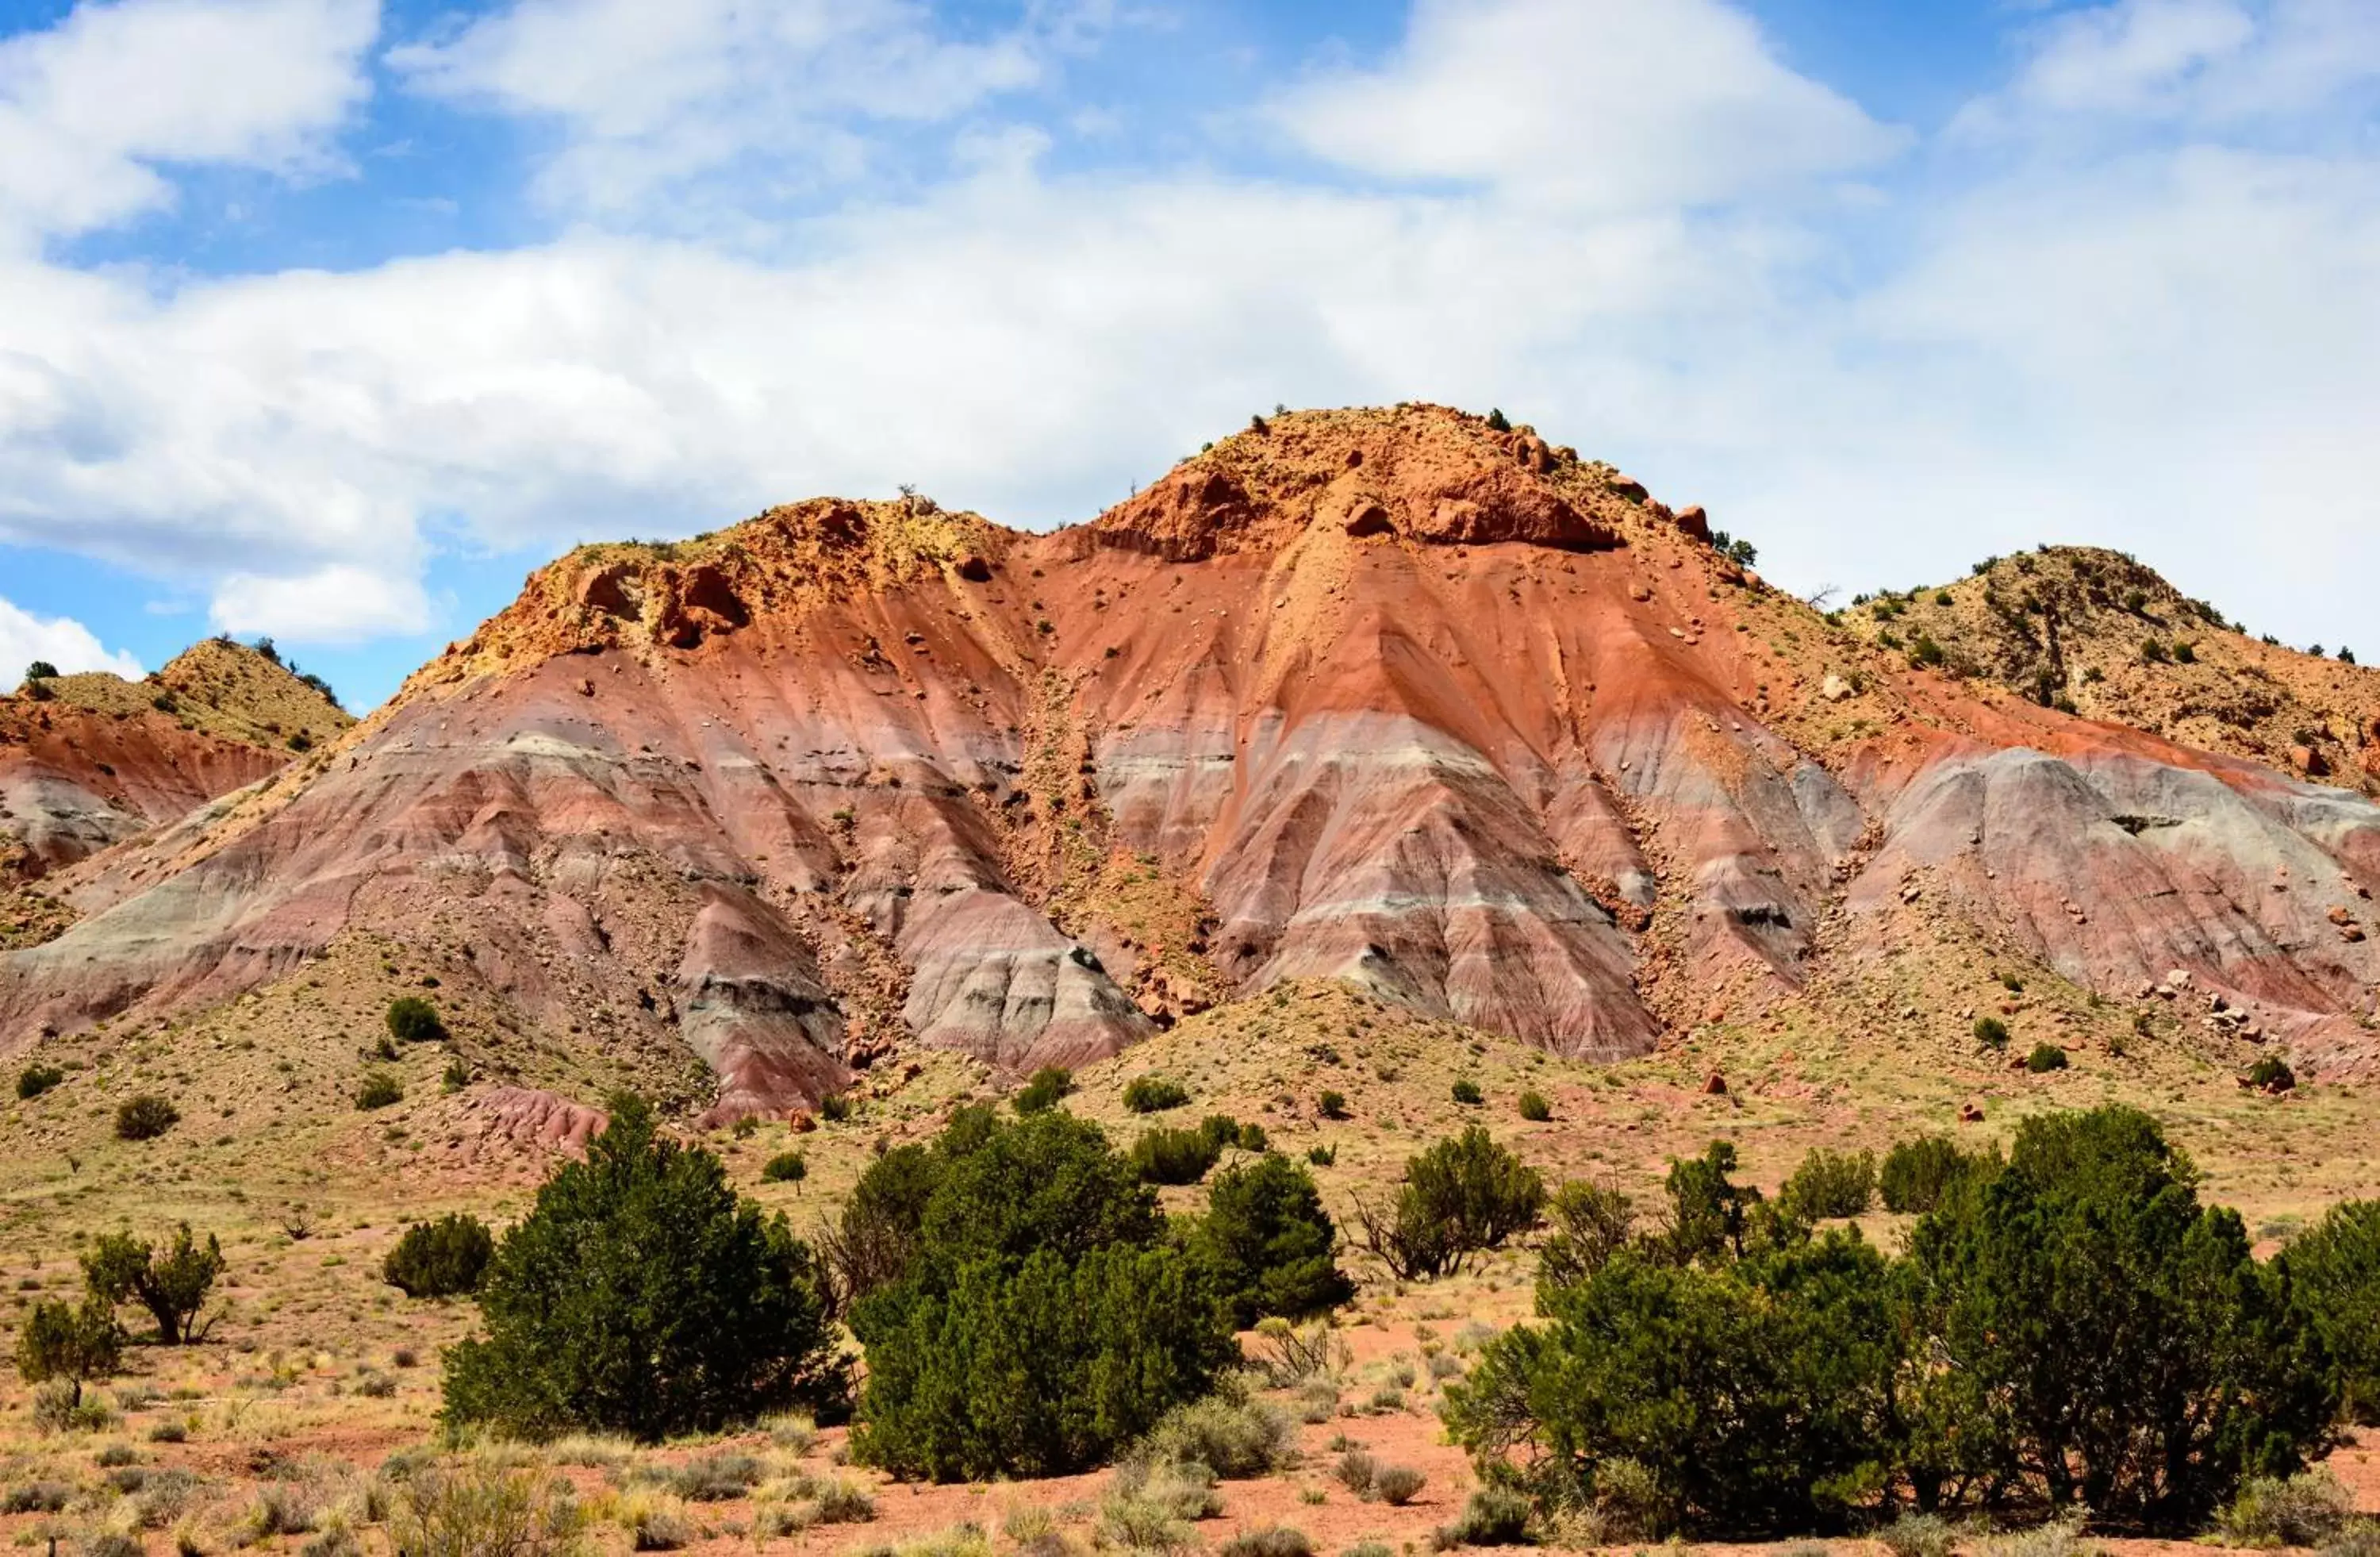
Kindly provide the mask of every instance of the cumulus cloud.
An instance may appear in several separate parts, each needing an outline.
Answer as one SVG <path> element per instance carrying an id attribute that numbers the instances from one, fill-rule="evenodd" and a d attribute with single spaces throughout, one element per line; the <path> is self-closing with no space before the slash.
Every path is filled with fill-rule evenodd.
<path id="1" fill-rule="evenodd" d="M 1308 82 L 1274 103 L 1273 117 L 1311 152 L 1348 166 L 1398 178 L 1458 180 L 1584 206 L 1629 210 L 1690 207 L 1772 190 L 1778 184 L 1870 168 L 1902 147 L 1906 136 L 1874 120 L 1854 103 L 1778 61 L 1747 15 L 1716 0 L 1416 0 L 1404 43 L 1385 67 L 1343 70 Z"/>
<path id="2" fill-rule="evenodd" d="M 67 617 L 42 618 L 0 597 L 0 687 L 13 687 L 27 666 L 37 661 L 54 664 L 63 675 L 87 671 L 107 671 L 132 680 L 144 675 L 142 666 L 128 652 L 108 651 L 83 624 Z"/>
<path id="3" fill-rule="evenodd" d="M 1040 82 L 1053 52 L 1077 43 L 1104 21 L 1104 0 L 1024 6 L 1012 25 L 964 41 L 945 35 L 930 7 L 909 0 L 520 0 L 443 40 L 407 44 L 390 52 L 390 63 L 419 91 L 494 111 L 544 119 L 560 130 L 560 147 L 540 179 L 548 201 L 578 214 L 619 215 L 642 210 L 658 192 L 681 205 L 690 184 L 731 170 L 739 176 L 732 203 L 747 207 L 867 171 L 872 163 L 868 127 L 947 121 L 994 95 Z"/>
<path id="4" fill-rule="evenodd" d="M 286 175 L 318 174 L 336 164 L 327 137 L 368 94 L 359 59 L 379 29 L 377 0 L 119 0 L 79 6 L 55 27 L 0 40 L 0 243 L 86 232 L 170 203 L 174 189 L 160 168 L 168 164 L 238 164 Z"/>
<path id="5" fill-rule="evenodd" d="M 520 249 L 443 253 L 352 271 L 194 280 L 2 261 L 0 537 L 93 553 L 208 589 L 215 623 L 299 642 L 419 630 L 433 614 L 419 585 L 436 534 L 532 551 L 594 537 L 686 532 L 812 493 L 884 493 L 903 480 L 1012 524 L 1082 519 L 1259 407 L 1426 398 L 1504 407 L 1755 537 L 1783 583 L 1912 584 L 2020 543 L 2075 539 L 2130 546 L 2191 590 L 2295 639 L 2351 638 L 2380 547 L 2362 448 L 2380 412 L 2379 156 L 2339 128 L 2352 72 L 2307 40 L 2350 45 L 2368 29 L 2338 0 L 2246 6 L 2244 37 L 2125 0 L 2051 23 L 1987 105 L 2025 134 L 1890 161 L 1905 137 L 1782 63 L 1742 14 L 1714 0 L 1423 0 L 1397 48 L 1264 99 L 1256 121 L 1329 176 L 1252 177 L 1176 168 L 1053 171 L 1034 131 L 952 119 L 959 173 L 777 225 L 773 244 L 728 247 L 623 213 L 722 168 L 698 128 L 752 67 L 717 52 L 759 15 L 538 0 L 402 58 L 410 80 L 560 126 L 562 158 L 653 148 L 665 172 L 630 181 L 607 219 Z M 810 42 L 749 43 L 808 59 L 771 114 L 823 116 L 859 135 L 878 116 L 819 62 L 878 49 L 897 63 L 941 38 L 922 12 L 870 0 Z M 576 19 L 619 30 L 572 78 L 535 79 L 536 30 Z M 989 103 L 1009 69 L 965 53 L 947 91 L 919 101 Z M 2334 83 L 2285 121 L 2216 107 L 2316 79 Z M 1845 218 L 1831 187 L 1875 173 L 1882 192 Z M 604 75 L 642 46 L 657 64 L 652 83 Z"/>

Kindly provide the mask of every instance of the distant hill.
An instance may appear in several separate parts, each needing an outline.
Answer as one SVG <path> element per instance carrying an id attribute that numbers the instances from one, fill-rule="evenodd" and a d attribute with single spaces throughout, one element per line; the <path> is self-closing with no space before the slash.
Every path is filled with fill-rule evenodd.
<path id="1" fill-rule="evenodd" d="M 1941 586 L 1867 598 L 1837 615 L 1840 626 L 1882 649 L 1937 663 L 1954 673 L 1984 677 L 2041 703 L 2152 733 L 2199 749 L 2228 754 L 2380 796 L 2380 669 L 2292 650 L 2235 630 L 2214 604 L 2186 598 L 2153 569 L 2122 553 L 2093 548 L 2054 546 L 1980 563 L 1972 576 Z"/>
<path id="2" fill-rule="evenodd" d="M 83 673 L 24 682 L 14 696 L 0 696 L 0 883 L 43 875 L 189 812 L 193 808 L 264 778 L 301 753 L 333 743 L 355 723 L 320 683 L 302 679 L 272 654 L 221 639 L 193 646 L 154 675 L 135 683 L 107 673 Z"/>

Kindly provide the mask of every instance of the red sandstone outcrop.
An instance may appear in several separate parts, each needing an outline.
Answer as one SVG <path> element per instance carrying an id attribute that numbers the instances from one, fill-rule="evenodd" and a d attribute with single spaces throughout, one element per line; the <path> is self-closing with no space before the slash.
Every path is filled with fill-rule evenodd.
<path id="1" fill-rule="evenodd" d="M 1741 1015 L 1803 986 L 1822 959 L 1883 959 L 1945 925 L 1973 926 L 2084 986 L 2123 996 L 2179 967 L 2335 1071 L 2366 1064 L 2380 946 L 2347 940 L 2328 915 L 2380 883 L 2380 807 L 2280 772 L 1977 689 L 1908 663 L 1752 580 L 1611 468 L 1439 407 L 1290 415 L 1226 440 L 1089 525 L 1037 537 L 924 503 L 809 502 L 675 547 L 589 547 L 537 573 L 516 603 L 423 670 L 327 764 L 72 872 L 62 888 L 87 918 L 53 944 L 0 958 L 0 1036 L 180 1009 L 278 979 L 348 928 L 432 944 L 532 1025 L 688 1047 L 719 1076 L 718 1114 L 812 1102 L 903 1040 L 962 1050 L 1009 1074 L 1112 1053 L 1213 989 L 1245 995 L 1287 979 L 1342 978 L 1412 1007 L 1596 1059 L 1636 1055 L 1716 1004 Z M 1166 955 L 1120 929 L 1122 876 L 1174 904 Z"/>

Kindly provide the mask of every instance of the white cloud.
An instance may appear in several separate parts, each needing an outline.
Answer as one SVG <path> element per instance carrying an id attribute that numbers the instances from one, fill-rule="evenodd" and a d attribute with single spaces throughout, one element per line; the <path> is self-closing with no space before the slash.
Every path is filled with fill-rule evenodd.
<path id="1" fill-rule="evenodd" d="M 1311 152 L 1344 165 L 1395 178 L 1458 180 L 1597 209 L 1672 209 L 1765 194 L 1784 184 L 1871 168 L 1902 148 L 1905 136 L 1873 120 L 1854 103 L 1778 62 L 1748 16 L 1717 0 L 1417 0 L 1404 43 L 1386 68 L 1333 74 L 1309 82 L 1277 102 L 1272 116 Z"/>
<path id="2" fill-rule="evenodd" d="M 0 536 L 93 553 L 210 590 L 217 624 L 299 642 L 418 628 L 428 526 L 532 550 L 592 537 L 684 532 L 820 491 L 883 494 L 903 480 L 1013 524 L 1081 519 L 1262 406 L 1429 398 L 1504 408 L 1718 513 L 1789 584 L 1905 585 L 1954 573 L 1978 554 L 2047 539 L 2125 544 L 2192 590 L 2294 639 L 2354 640 L 2380 551 L 2364 445 L 2380 405 L 2380 158 L 2311 110 L 2280 134 L 2195 106 L 2188 140 L 2142 128 L 2171 117 L 2172 52 L 2134 47 L 2116 74 L 2141 85 L 2118 134 L 2064 132 L 2072 116 L 2008 90 L 1993 99 L 2026 133 L 1937 176 L 1934 156 L 1893 167 L 1890 201 L 1858 209 L 1857 231 L 1888 235 L 1888 263 L 1818 198 L 1770 202 L 1771 189 L 1855 174 L 1892 150 L 1896 135 L 1775 60 L 1748 22 L 1708 0 L 1549 7 L 1530 33 L 1522 3 L 1424 4 L 1405 45 L 1371 75 L 1333 74 L 1271 100 L 1269 120 L 1387 186 L 1184 172 L 1052 175 L 1033 131 L 961 119 L 962 173 L 939 186 L 781 225 L 766 249 L 586 229 L 510 252 L 457 251 L 358 271 L 200 281 L 0 262 Z M 2354 40 L 2356 14 L 2327 0 L 2276 0 L 2245 41 L 2179 68 L 2195 104 L 2246 102 L 2274 79 L 2316 80 L 2304 39 Z M 576 152 L 674 146 L 721 63 L 702 45 L 643 102 L 605 106 L 601 81 L 540 83 Z M 485 48 L 468 34 L 409 67 L 459 72 Z M 1606 94 L 1562 93 L 1546 57 Z"/>
<path id="3" fill-rule="evenodd" d="M 320 173 L 336 164 L 325 137 L 348 116 L 369 91 L 358 61 L 378 30 L 377 0 L 85 0 L 55 27 L 0 40 L 0 242 L 86 232 L 170 203 L 174 188 L 159 171 L 161 164 L 235 164 L 290 175 Z"/>
<path id="4" fill-rule="evenodd" d="M 2070 135 L 2082 124 L 2136 128 L 2309 126 L 2341 91 L 2380 79 L 2380 8 L 2363 0 L 2117 0 L 2060 14 L 2030 32 L 2026 60 L 2006 89 L 1970 103 L 1953 126 L 1955 135 L 1974 139 Z"/>
<path id="5" fill-rule="evenodd" d="M 0 687 L 13 687 L 28 665 L 37 661 L 48 662 L 64 674 L 105 670 L 132 680 L 145 674 L 140 663 L 127 652 L 107 651 L 93 633 L 79 622 L 67 617 L 41 618 L 0 597 Z"/>
<path id="6" fill-rule="evenodd" d="M 219 582 L 209 614 L 218 628 L 236 635 L 264 634 L 309 643 L 352 644 L 385 635 L 419 633 L 430 625 L 430 606 L 417 579 L 352 566 L 333 565 L 298 577 L 233 574 Z"/>
<path id="7" fill-rule="evenodd" d="M 1040 82 L 1050 55 L 1097 27 L 1107 8 L 1102 0 L 1027 8 L 1015 26 L 965 42 L 943 36 L 929 7 L 912 0 L 519 0 L 445 40 L 394 49 L 389 60 L 419 91 L 556 124 L 564 139 L 540 184 L 547 200 L 575 214 L 634 213 L 657 197 L 682 207 L 690 179 L 735 170 L 735 204 L 749 207 L 866 171 L 872 158 L 866 126 L 946 122 L 991 96 Z"/>

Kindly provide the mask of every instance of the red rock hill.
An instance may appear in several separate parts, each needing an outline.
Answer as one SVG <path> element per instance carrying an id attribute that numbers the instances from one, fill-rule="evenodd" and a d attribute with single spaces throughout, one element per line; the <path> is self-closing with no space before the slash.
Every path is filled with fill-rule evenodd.
<path id="1" fill-rule="evenodd" d="M 1111 1053 L 1185 1009 L 1294 978 L 1342 978 L 1416 1007 L 1592 1058 L 1640 1054 L 1716 1002 L 1786 999 L 1815 977 L 1953 937 L 1975 939 L 2125 998 L 2180 971 L 2325 1067 L 2366 1066 L 2380 955 L 2369 891 L 2380 882 L 2380 809 L 2362 797 L 1920 668 L 1778 594 L 1714 551 L 1700 510 L 1671 511 L 1612 468 L 1448 408 L 1287 414 L 1216 444 L 1088 525 L 1030 536 L 927 504 L 811 501 L 683 545 L 589 547 L 539 572 L 516 603 L 429 666 L 360 730 L 231 809 L 81 868 L 64 888 L 89 918 L 54 943 L 0 959 L 0 1031 L 14 1044 L 117 1013 L 159 1014 L 284 977 L 350 927 L 437 947 L 538 1028 L 690 1046 L 719 1074 L 724 1113 L 814 1099 L 904 1042 L 961 1048 L 1011 1072 Z"/>

